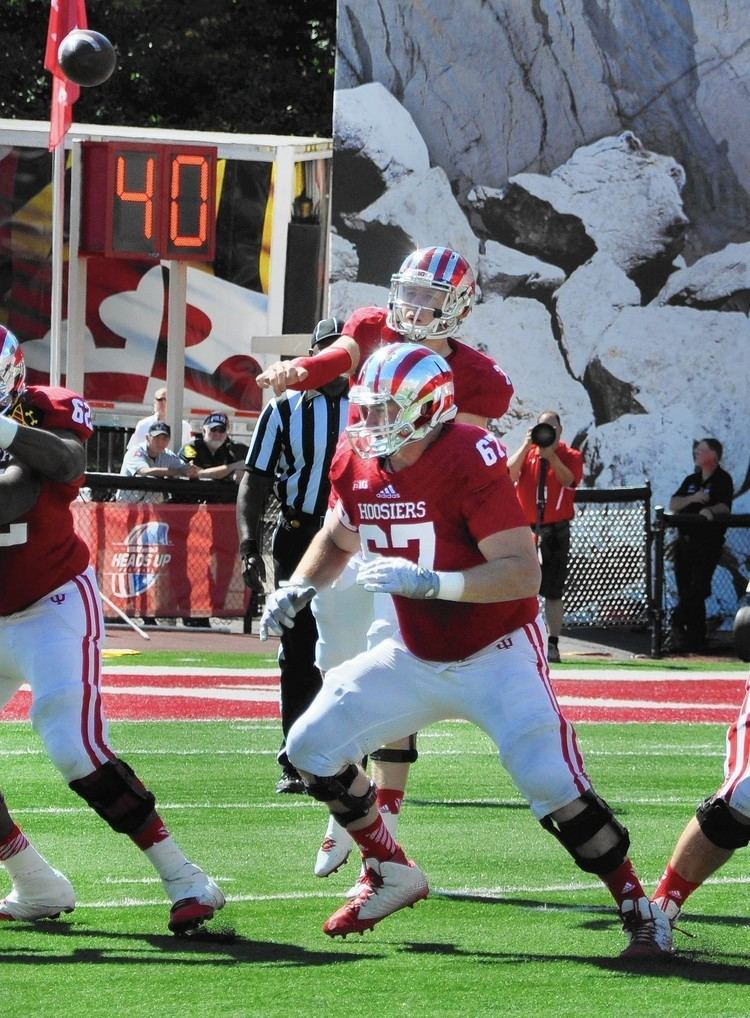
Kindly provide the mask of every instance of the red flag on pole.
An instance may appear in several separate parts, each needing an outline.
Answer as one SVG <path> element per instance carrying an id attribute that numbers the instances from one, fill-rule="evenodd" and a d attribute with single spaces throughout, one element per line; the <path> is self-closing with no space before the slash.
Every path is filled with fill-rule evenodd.
<path id="1" fill-rule="evenodd" d="M 51 6 L 44 63 L 45 69 L 52 73 L 52 98 L 50 124 L 49 150 L 53 151 L 63 139 L 71 124 L 73 107 L 80 94 L 80 87 L 69 80 L 64 74 L 58 62 L 57 55 L 59 45 L 69 32 L 77 28 L 84 29 L 88 28 L 85 0 L 51 0 Z"/>

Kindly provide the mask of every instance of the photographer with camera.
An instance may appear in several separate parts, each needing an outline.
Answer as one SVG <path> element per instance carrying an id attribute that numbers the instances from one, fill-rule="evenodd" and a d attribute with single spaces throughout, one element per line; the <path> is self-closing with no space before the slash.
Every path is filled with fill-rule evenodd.
<path id="1" fill-rule="evenodd" d="M 563 595 L 567 574 L 570 540 L 570 522 L 574 514 L 574 490 L 582 479 L 583 458 L 580 452 L 569 447 L 559 439 L 563 429 L 557 412 L 547 410 L 540 414 L 535 425 L 528 431 L 523 444 L 508 460 L 508 467 L 527 521 L 534 531 L 542 572 L 540 596 L 544 598 L 545 619 L 548 631 L 548 660 L 552 663 L 560 662 L 559 641 L 564 612 Z"/>

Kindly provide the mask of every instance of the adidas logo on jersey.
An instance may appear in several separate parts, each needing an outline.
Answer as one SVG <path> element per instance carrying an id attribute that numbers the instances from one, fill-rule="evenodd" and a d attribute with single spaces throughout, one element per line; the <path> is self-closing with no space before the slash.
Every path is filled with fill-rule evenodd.
<path id="1" fill-rule="evenodd" d="M 377 492 L 376 498 L 396 499 L 400 498 L 399 494 L 391 484 L 389 484 Z"/>

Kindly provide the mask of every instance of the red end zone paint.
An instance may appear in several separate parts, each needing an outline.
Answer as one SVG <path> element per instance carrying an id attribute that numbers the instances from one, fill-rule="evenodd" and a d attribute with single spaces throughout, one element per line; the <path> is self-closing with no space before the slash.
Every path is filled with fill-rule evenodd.
<path id="1" fill-rule="evenodd" d="M 709 675 L 676 679 L 640 680 L 631 672 L 621 680 L 608 678 L 599 680 L 589 671 L 585 678 L 555 678 L 552 683 L 565 715 L 572 721 L 615 722 L 732 723 L 743 698 L 746 684 L 744 673 L 738 671 L 737 678 L 716 680 Z M 111 720 L 215 720 L 274 719 L 279 717 L 278 676 L 198 675 L 187 673 L 183 675 L 105 674 L 103 682 L 103 699 L 107 717 Z M 30 692 L 21 690 L 0 713 L 0 721 L 26 720 L 30 705 Z"/>

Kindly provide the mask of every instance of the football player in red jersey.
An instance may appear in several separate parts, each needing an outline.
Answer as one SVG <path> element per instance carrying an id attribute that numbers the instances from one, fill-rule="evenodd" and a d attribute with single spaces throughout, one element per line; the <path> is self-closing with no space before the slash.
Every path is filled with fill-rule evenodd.
<path id="1" fill-rule="evenodd" d="M 70 504 L 78 495 L 85 468 L 85 443 L 93 432 L 88 405 L 79 395 L 63 387 L 25 386 L 23 353 L 16 337 L 0 325 L 0 569 L 5 580 L 0 588 L 0 706 L 5 705 L 24 682 L 32 689 L 31 721 L 51 760 L 71 788 L 115 831 L 129 836 L 155 868 L 172 903 L 168 926 L 179 935 L 201 924 L 224 905 L 224 896 L 214 881 L 185 857 L 156 811 L 154 795 L 109 745 L 101 697 L 101 646 L 104 624 L 99 593 L 87 546 L 75 532 Z M 0 919 L 40 920 L 73 909 L 75 900 L 71 883 L 30 849 L 25 838 L 0 810 L 0 858 L 12 879 L 12 889 L 0 903 Z M 28 855 L 30 866 L 19 862 L 18 855 Z"/>
<path id="2" fill-rule="evenodd" d="M 358 762 L 373 749 L 440 720 L 459 717 L 474 722 L 494 740 L 503 763 L 542 826 L 559 840 L 583 871 L 599 875 L 616 900 L 628 939 L 627 956 L 659 956 L 671 949 L 671 932 L 665 913 L 650 903 L 628 857 L 629 834 L 591 787 L 573 729 L 562 714 L 549 681 L 544 630 L 538 604 L 540 572 L 533 541 L 510 480 L 504 447 L 483 428 L 457 423 L 452 376 L 447 362 L 424 347 L 399 344 L 383 348 L 370 357 L 349 397 L 361 413 L 361 422 L 346 429 L 351 448 L 340 445 L 330 473 L 336 505 L 285 587 L 269 596 L 261 622 L 261 637 L 293 625 L 296 612 L 337 575 L 360 546 L 366 559 L 356 582 L 393 597 L 400 631 L 332 671 L 314 702 L 288 733 L 287 752 L 313 797 L 325 802 L 367 856 L 368 872 L 359 892 L 329 918 L 323 928 L 331 937 L 369 929 L 386 916 L 427 896 L 427 878 L 390 834 L 376 805 L 376 788 Z"/>
<path id="3" fill-rule="evenodd" d="M 514 390 L 509 378 L 493 360 L 454 337 L 471 312 L 476 294 L 475 276 L 466 258 L 448 247 L 430 247 L 410 253 L 391 279 L 387 308 L 367 307 L 355 311 L 346 321 L 342 336 L 318 357 L 276 363 L 256 378 L 259 384 L 276 390 L 313 387 L 338 374 L 354 375 L 359 365 L 378 347 L 397 341 L 422 343 L 445 359 L 452 368 L 459 421 L 484 426 L 506 413 Z M 332 588 L 321 593 L 311 604 L 319 632 L 316 663 L 323 673 L 388 635 L 395 621 L 389 598 L 374 598 L 354 582 L 358 561 L 352 560 Z M 379 806 L 392 833 L 396 832 L 411 763 L 418 758 L 415 735 L 372 753 L 372 775 L 379 789 Z M 327 877 L 346 861 L 353 841 L 330 819 L 313 869 L 317 876 Z"/>

